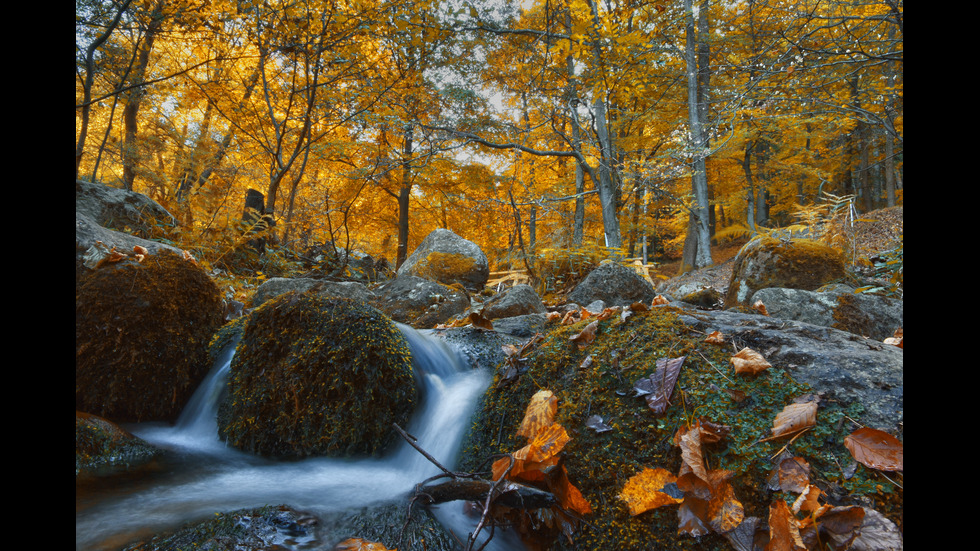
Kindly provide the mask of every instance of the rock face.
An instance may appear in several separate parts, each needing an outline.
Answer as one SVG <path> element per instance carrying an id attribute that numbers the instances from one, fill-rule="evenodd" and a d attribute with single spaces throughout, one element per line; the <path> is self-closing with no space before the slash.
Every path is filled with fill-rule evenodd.
<path id="1" fill-rule="evenodd" d="M 397 272 L 399 276 L 411 275 L 426 278 L 447 285 L 458 283 L 471 292 L 480 292 L 489 278 L 489 266 L 486 256 L 476 244 L 461 237 L 448 229 L 437 229 L 430 233 L 419 246 L 406 260 Z"/>
<path id="2" fill-rule="evenodd" d="M 769 288 L 756 292 L 752 297 L 750 302 L 762 301 L 771 317 L 798 321 L 834 328 L 875 339 L 880 341 L 892 336 L 896 330 L 903 327 L 904 317 L 903 300 L 875 295 L 855 294 L 848 288 L 837 288 L 824 291 L 807 291 L 795 289 Z"/>
<path id="3" fill-rule="evenodd" d="M 654 288 L 649 282 L 632 269 L 611 261 L 606 261 L 590 273 L 568 296 L 568 301 L 584 306 L 601 299 L 607 306 L 628 306 L 635 302 L 650 302 L 656 295 Z"/>
<path id="4" fill-rule="evenodd" d="M 737 255 L 724 302 L 726 308 L 750 305 L 749 300 L 757 290 L 776 287 L 809 290 L 815 290 L 826 284 L 841 280 L 845 277 L 846 265 L 842 254 L 837 250 L 814 241 L 801 239 L 784 240 L 765 237 L 748 242 Z"/>
<path id="5" fill-rule="evenodd" d="M 144 238 L 150 237 L 154 232 L 153 225 L 159 222 L 172 227 L 176 222 L 173 216 L 159 204 L 144 195 L 104 185 L 76 180 L 76 214 L 81 214 L 90 218 L 99 226 L 121 230 L 127 229 L 134 234 Z"/>
<path id="6" fill-rule="evenodd" d="M 197 385 L 210 369 L 206 348 L 212 336 L 223 322 L 223 305 L 219 290 L 205 272 L 194 263 L 168 252 L 147 256 L 140 262 L 129 260 L 106 265 L 80 279 L 76 287 L 76 409 L 120 421 L 175 419 Z"/>
<path id="7" fill-rule="evenodd" d="M 523 284 L 513 286 L 490 299 L 484 304 L 481 312 L 484 318 L 491 319 L 506 318 L 531 314 L 541 314 L 547 311 L 540 297 L 530 285 Z"/>
<path id="8" fill-rule="evenodd" d="M 269 300 L 251 314 L 233 360 L 227 395 L 219 407 L 219 433 L 230 445 L 249 452 L 271 457 L 342 456 L 375 454 L 388 443 L 392 423 L 405 424 L 414 409 L 418 396 L 408 345 L 402 334 L 386 316 L 368 305 L 354 300 L 329 297 L 311 291 L 302 293 L 291 292 Z"/>
<path id="9" fill-rule="evenodd" d="M 363 284 L 356 282 L 337 282 L 320 280 L 308 278 L 271 278 L 259 286 L 252 298 L 252 307 L 258 307 L 268 300 L 280 295 L 293 291 L 303 292 L 314 288 L 317 293 L 327 296 L 356 299 L 360 301 L 369 303 L 377 297 Z"/>
<path id="10" fill-rule="evenodd" d="M 375 289 L 377 299 L 372 303 L 395 321 L 417 328 L 430 328 L 464 312 L 470 305 L 470 300 L 464 292 L 420 277 L 412 276 L 398 276 L 393 280 Z"/>

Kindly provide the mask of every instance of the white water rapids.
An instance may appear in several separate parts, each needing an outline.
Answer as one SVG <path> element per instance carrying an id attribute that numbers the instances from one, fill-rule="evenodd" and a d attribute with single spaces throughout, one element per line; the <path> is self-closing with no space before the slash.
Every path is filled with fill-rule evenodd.
<path id="1" fill-rule="evenodd" d="M 217 437 L 216 420 L 217 401 L 230 369 L 232 346 L 228 353 L 216 365 L 194 395 L 175 426 L 144 424 L 126 427 L 137 436 L 182 458 L 178 465 L 153 476 L 142 475 L 110 481 L 111 488 L 76 495 L 76 551 L 114 550 L 134 537 L 145 537 L 223 512 L 249 507 L 284 504 L 313 514 L 360 507 L 405 495 L 418 483 L 441 471 L 404 441 L 380 459 L 345 459 L 313 458 L 300 461 L 282 462 L 258 458 L 225 446 Z M 412 349 L 413 366 L 423 379 L 423 402 L 406 431 L 418 438 L 417 443 L 443 465 L 451 469 L 478 398 L 487 387 L 490 375 L 484 370 L 467 368 L 442 340 L 403 326 L 403 331 Z"/>

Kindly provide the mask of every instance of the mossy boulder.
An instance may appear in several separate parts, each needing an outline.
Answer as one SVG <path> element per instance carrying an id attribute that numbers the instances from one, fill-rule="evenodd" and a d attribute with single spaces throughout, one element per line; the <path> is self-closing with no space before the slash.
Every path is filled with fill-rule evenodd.
<path id="1" fill-rule="evenodd" d="M 143 465 L 159 455 L 161 451 L 136 437 L 113 423 L 103 418 L 82 412 L 76 411 L 76 480 L 80 476 L 110 474 Z"/>
<path id="2" fill-rule="evenodd" d="M 736 257 L 724 302 L 726 308 L 745 306 L 756 291 L 768 288 L 781 288 L 815 290 L 827 284 L 842 281 L 846 276 L 846 262 L 842 253 L 838 250 L 813 240 L 801 239 L 782 239 L 763 237 L 749 242 L 741 249 Z"/>
<path id="3" fill-rule="evenodd" d="M 461 237 L 448 229 L 437 229 L 430 233 L 398 269 L 398 276 L 412 275 L 425 278 L 445 285 L 460 284 L 470 292 L 480 292 L 489 278 L 489 264 L 485 255 L 478 245 Z"/>
<path id="4" fill-rule="evenodd" d="M 252 453 L 272 457 L 340 456 L 375 454 L 388 443 L 393 423 L 405 424 L 419 399 L 408 344 L 400 331 L 387 316 L 360 301 L 324 296 L 312 290 L 307 292 L 290 292 L 267 301 L 250 315 L 232 361 L 228 392 L 219 409 L 219 433 L 230 445 Z"/>
<path id="5" fill-rule="evenodd" d="M 206 273 L 194 263 L 166 251 L 146 256 L 141 262 L 130 260 L 106 265 L 82 277 L 76 287 L 76 409 L 118 421 L 174 420 L 210 368 L 207 351 L 210 339 L 223 322 L 222 299 L 218 288 Z"/>
<path id="6" fill-rule="evenodd" d="M 705 332 L 682 319 L 691 311 L 666 306 L 599 321 L 595 339 L 585 348 L 569 340 L 596 319 L 553 329 L 547 338 L 527 352 L 521 362 L 523 372 L 513 381 L 499 373 L 488 389 L 463 446 L 460 471 L 478 470 L 494 454 L 516 452 L 528 443 L 517 432 L 531 397 L 542 388 L 552 391 L 558 400 L 555 420 L 571 437 L 560 456 L 571 483 L 580 490 L 593 509 L 568 537 L 542 521 L 534 537 L 547 542 L 541 549 L 620 550 L 678 549 L 728 551 L 733 547 L 723 536 L 713 532 L 697 537 L 679 533 L 679 506 L 665 506 L 633 516 L 620 496 L 627 480 L 647 468 L 662 468 L 676 475 L 682 467 L 682 453 L 673 440 L 679 431 L 702 419 L 731 427 L 728 435 L 718 442 L 701 446 L 705 462 L 712 469 L 730 470 L 733 492 L 744 508 L 744 516 L 764 519 L 760 524 L 765 530 L 771 504 L 778 500 L 794 501 L 796 494 L 771 489 L 769 482 L 775 464 L 771 460 L 784 446 L 793 455 L 804 458 L 812 468 L 811 481 L 829 493 L 836 504 L 869 504 L 893 519 L 901 519 L 902 489 L 862 467 L 850 478 L 841 475 L 840 466 L 854 463 L 842 442 L 853 427 L 847 418 L 862 419 L 860 404 L 845 406 L 829 400 L 820 404 L 816 426 L 791 441 L 787 438 L 765 441 L 777 415 L 795 400 L 816 392 L 796 379 L 781 361 L 757 375 L 736 375 L 729 363 L 733 345 L 704 343 Z M 633 387 L 637 381 L 655 374 L 657 359 L 685 357 L 669 406 L 659 417 Z"/>

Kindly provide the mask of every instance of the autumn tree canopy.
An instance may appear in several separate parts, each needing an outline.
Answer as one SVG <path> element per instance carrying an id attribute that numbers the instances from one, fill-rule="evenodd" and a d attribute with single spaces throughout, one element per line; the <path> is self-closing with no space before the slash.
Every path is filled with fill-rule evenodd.
<path id="1" fill-rule="evenodd" d="M 861 212 L 903 201 L 903 4 L 902 0 L 814 1 L 446 0 L 76 0 L 76 177 L 146 193 L 179 216 L 182 236 L 200 243 L 240 222 L 247 189 L 262 192 L 278 246 L 298 250 L 325 241 L 400 262 L 433 228 L 446 227 L 479 244 L 492 259 L 526 258 L 550 249 L 600 247 L 606 255 L 637 256 L 644 243 L 651 254 L 682 255 L 689 268 L 710 264 L 711 238 L 797 223 L 799 212 L 830 197 L 850 197 Z M 201 251 L 206 260 L 223 251 Z"/>

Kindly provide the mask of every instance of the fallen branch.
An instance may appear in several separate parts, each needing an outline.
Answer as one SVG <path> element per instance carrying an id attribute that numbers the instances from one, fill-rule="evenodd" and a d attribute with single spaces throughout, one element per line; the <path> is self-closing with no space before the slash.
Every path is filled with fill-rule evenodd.
<path id="1" fill-rule="evenodd" d="M 481 479 L 465 479 L 457 478 L 444 483 L 416 488 L 416 493 L 430 504 L 435 504 L 459 500 L 484 502 L 494 493 L 489 502 L 512 508 L 523 509 L 535 509 L 553 506 L 557 501 L 552 493 L 529 486 L 509 481 L 505 481 L 498 483 Z"/>

